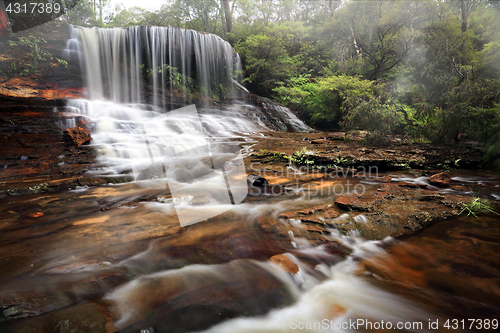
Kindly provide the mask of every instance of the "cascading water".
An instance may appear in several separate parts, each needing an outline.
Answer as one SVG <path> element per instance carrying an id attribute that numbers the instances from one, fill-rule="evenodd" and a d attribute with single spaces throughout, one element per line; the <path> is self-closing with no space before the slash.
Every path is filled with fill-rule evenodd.
<path id="1" fill-rule="evenodd" d="M 350 182 L 365 184 L 369 192 L 379 193 L 379 185 L 361 177 L 339 176 L 325 182 L 313 173 L 279 174 L 270 165 L 264 165 L 271 184 L 281 184 L 287 195 L 263 193 L 237 205 L 225 204 L 225 213 L 213 218 L 204 211 L 210 222 L 179 228 L 180 214 L 174 214 L 165 187 L 154 191 L 130 184 L 65 191 L 36 193 L 48 184 L 30 185 L 28 196 L 10 194 L 3 202 L 0 307 L 0 332 L 32 331 L 34 327 L 43 327 L 45 331 L 201 332 L 372 332 L 372 326 L 351 327 L 351 323 L 370 323 L 383 329 L 420 332 L 445 331 L 447 320 L 465 318 L 466 327 L 457 332 L 469 332 L 472 318 L 495 318 L 499 312 L 498 283 L 498 217 L 492 215 L 474 219 L 470 216 L 441 222 L 402 242 L 389 239 L 382 241 L 366 241 L 356 236 L 373 227 L 368 220 L 385 212 L 350 212 L 324 219 L 327 207 L 332 207 L 332 194 L 338 184 L 348 195 Z M 238 73 L 238 56 L 218 37 L 179 29 L 138 27 L 125 29 L 75 29 L 67 52 L 80 58 L 88 84 L 88 99 L 69 101 L 64 127 L 89 126 L 105 167 L 97 172 L 127 173 L 139 164 L 162 168 L 161 158 L 192 147 L 198 148 L 236 136 L 244 138 L 256 131 L 274 129 L 307 129 L 289 110 L 260 98 L 261 109 L 237 97 L 233 79 Z M 461 171 L 451 180 L 488 189 L 497 201 L 500 187 L 497 178 L 469 178 Z M 422 205 L 436 199 L 459 205 L 448 193 L 459 194 L 461 187 L 454 186 L 419 198 Z M 389 186 L 428 185 L 428 177 L 390 175 L 397 183 Z M 207 192 L 221 184 L 216 177 L 206 178 L 195 184 L 197 193 Z M 167 161 L 180 166 L 176 171 L 195 171 L 208 165 L 201 159 L 188 166 Z M 285 212 L 315 211 L 319 211 L 285 221 L 278 216 Z M 300 269 L 285 271 L 274 258 L 287 258 Z M 205 195 L 190 202 L 189 212 L 200 213 Z M 226 98 L 224 107 L 209 106 L 214 96 Z M 186 105 L 199 98 L 203 99 L 198 114 Z M 487 323 L 492 330 L 499 326 L 496 319 Z M 408 209 L 404 206 L 387 208 L 396 211 Z M 210 202 L 208 208 L 213 210 L 218 206 Z M 218 163 L 217 156 L 211 154 L 214 164 Z"/>
<path id="2" fill-rule="evenodd" d="M 216 35 L 200 33 L 195 31 L 168 27 L 151 27 L 137 26 L 128 28 L 100 29 L 96 28 L 88 29 L 74 27 L 68 52 L 76 51 L 80 57 L 81 65 L 86 78 L 88 92 L 90 100 L 107 99 L 117 103 L 147 103 L 157 107 L 167 108 L 172 96 L 179 93 L 184 97 L 184 101 L 189 101 L 190 94 L 195 93 L 204 98 L 225 97 L 234 96 L 232 80 L 238 78 L 242 71 L 239 56 L 229 44 Z"/>
<path id="3" fill-rule="evenodd" d="M 184 150 L 203 146 L 210 142 L 236 137 L 245 137 L 261 130 L 307 130 L 308 128 L 287 109 L 266 99 L 261 99 L 259 108 L 238 98 L 235 81 L 241 69 L 239 58 L 228 43 L 215 36 L 182 29 L 150 27 L 132 27 L 124 29 L 73 29 L 73 38 L 69 43 L 68 52 L 79 57 L 87 82 L 89 99 L 69 101 L 68 110 L 75 117 L 64 123 L 66 127 L 75 126 L 80 116 L 92 124 L 94 141 L 101 153 L 101 160 L 107 167 L 99 172 L 125 173 L 139 165 L 159 166 L 160 172 L 162 165 L 153 163 Z M 403 299 L 392 296 L 368 284 L 354 274 L 356 265 L 351 259 L 344 264 L 332 267 L 318 267 L 330 279 L 321 284 L 304 266 L 295 281 L 274 265 L 240 261 L 219 265 L 192 265 L 179 269 L 148 273 L 109 294 L 106 299 L 116 304 L 121 319 L 115 324 L 122 329 L 139 320 L 159 298 L 173 298 L 181 290 L 187 293 L 197 290 L 207 281 L 221 281 L 225 286 L 239 280 L 254 280 L 246 272 L 262 275 L 270 274 L 269 278 L 279 282 L 296 302 L 291 306 L 271 313 L 266 317 L 231 320 L 213 328 L 209 332 L 253 332 L 258 325 L 263 332 L 288 331 L 295 330 L 290 325 L 332 317 L 325 310 L 339 305 L 349 311 L 335 320 L 341 322 L 368 314 L 372 319 L 396 321 L 411 318 L 421 320 L 430 316 Z M 154 255 L 153 245 L 148 251 L 124 261 L 120 265 L 132 271 L 143 271 L 145 262 L 153 265 L 148 256 Z M 257 216 L 256 209 L 271 212 L 277 209 L 275 204 L 256 205 L 244 203 L 231 210 L 237 216 Z M 377 252 L 379 247 L 359 240 L 357 258 L 363 257 L 363 253 Z M 199 116 L 189 108 L 175 109 L 189 104 L 193 98 L 200 98 L 205 101 L 199 108 Z M 196 194 L 216 185 L 216 180 L 204 178 L 195 189 Z M 232 98 L 226 107 L 208 107 L 212 98 Z M 158 202 L 147 205 L 151 209 L 170 214 L 172 207 Z M 303 250 L 299 244 L 297 251 L 318 251 L 318 256 L 329 256 L 320 248 L 313 248 L 304 239 Z M 380 298 L 390 299 L 391 303 L 382 309 L 377 310 L 376 304 Z M 254 302 L 260 302 L 249 294 L 242 293 L 239 298 L 250 298 Z M 191 206 L 188 211 L 196 213 L 199 208 Z M 343 242 L 342 236 L 338 235 L 332 238 Z M 302 292 L 297 289 L 297 282 L 303 287 Z M 177 214 L 181 223 L 182 216 L 178 209 Z M 236 294 L 241 291 L 237 288 L 230 293 Z M 358 295 L 361 288 L 366 295 Z M 175 288 L 167 288 L 174 282 Z M 301 266 L 300 260 L 292 258 Z M 202 215 L 209 218 L 205 210 Z M 212 202 L 209 209 L 216 207 Z"/>
<path id="4" fill-rule="evenodd" d="M 300 131 L 310 129 L 285 107 L 277 107 L 267 100 L 261 109 L 239 98 L 244 92 L 237 81 L 242 72 L 240 59 L 229 43 L 214 35 L 178 28 L 140 26 L 136 27 L 108 29 L 96 28 L 89 29 L 72 27 L 72 39 L 68 42 L 67 53 L 69 59 L 79 59 L 86 81 L 88 100 L 69 100 L 67 110 L 67 117 L 62 126 L 67 128 L 82 124 L 92 127 L 93 143 L 98 146 L 100 160 L 107 168 L 98 172 L 123 173 L 149 158 L 156 160 L 179 152 L 180 147 L 186 149 L 206 144 L 206 138 L 224 139 L 252 134 L 259 131 L 276 129 Z M 170 115 L 164 113 L 190 104 L 197 100 L 200 118 L 191 113 Z M 209 106 L 216 99 L 224 100 L 226 105 L 222 107 Z M 146 140 L 148 144 L 147 150 L 143 145 Z M 201 121 L 201 126 L 195 125 Z"/>

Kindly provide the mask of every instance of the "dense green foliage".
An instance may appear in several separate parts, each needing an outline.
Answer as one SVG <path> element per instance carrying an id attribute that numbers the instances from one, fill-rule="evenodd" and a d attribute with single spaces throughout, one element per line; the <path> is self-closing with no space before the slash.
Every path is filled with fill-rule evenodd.
<path id="1" fill-rule="evenodd" d="M 485 159 L 491 162 L 498 161 L 500 156 L 500 1 L 474 0 L 428 0 L 416 2 L 379 0 L 367 1 L 293 0 L 170 0 L 157 10 L 144 10 L 138 7 L 108 9 L 104 18 L 98 15 L 99 7 L 93 9 L 94 0 L 83 0 L 79 9 L 84 14 L 67 19 L 72 23 L 84 25 L 125 26 L 140 24 L 167 25 L 195 29 L 217 34 L 231 42 L 240 54 L 245 66 L 245 83 L 252 92 L 273 98 L 298 111 L 311 124 L 321 129 L 363 129 L 372 131 L 371 139 L 378 142 L 389 134 L 402 134 L 412 139 L 451 143 L 467 136 L 485 144 Z M 108 5 L 107 0 L 98 4 Z"/>

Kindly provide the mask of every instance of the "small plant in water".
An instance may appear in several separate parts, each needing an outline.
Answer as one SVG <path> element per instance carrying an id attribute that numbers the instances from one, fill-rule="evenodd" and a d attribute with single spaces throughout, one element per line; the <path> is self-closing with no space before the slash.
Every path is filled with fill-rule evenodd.
<path id="1" fill-rule="evenodd" d="M 462 203 L 463 207 L 464 207 L 460 214 L 467 213 L 467 216 L 472 215 L 476 218 L 478 214 L 485 212 L 493 213 L 499 215 L 500 215 L 500 213 L 496 212 L 491 206 L 491 201 L 485 198 L 476 197 L 473 193 L 471 199 L 469 203 Z"/>
<path id="2" fill-rule="evenodd" d="M 314 160 L 311 160 L 307 158 L 309 156 L 309 152 L 307 151 L 307 147 L 304 147 L 299 151 L 294 152 L 291 156 L 288 156 L 284 155 L 283 158 L 288 159 L 291 163 L 299 165 L 309 165 L 314 164 Z"/>

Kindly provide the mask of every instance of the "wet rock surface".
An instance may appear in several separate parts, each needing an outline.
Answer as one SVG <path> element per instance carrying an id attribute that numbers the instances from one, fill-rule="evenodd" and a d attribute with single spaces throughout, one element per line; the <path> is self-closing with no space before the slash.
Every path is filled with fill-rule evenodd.
<path id="1" fill-rule="evenodd" d="M 93 304 L 120 286 L 141 276 L 176 270 L 198 263 L 208 267 L 242 259 L 252 261 L 242 262 L 243 272 L 228 281 L 205 281 L 186 290 L 175 288 L 175 295 L 154 302 L 151 313 L 120 327 L 126 332 L 150 326 L 170 332 L 180 326 L 179 332 L 206 327 L 222 320 L 249 313 L 262 314 L 274 307 L 289 304 L 292 298 L 287 286 L 281 281 L 261 268 L 255 260 L 263 262 L 285 251 L 294 251 L 289 239 L 278 240 L 274 234 L 261 233 L 256 225 L 245 218 L 232 214 L 181 229 L 174 213 L 168 214 L 147 207 L 151 205 L 162 205 L 154 202 L 157 195 L 169 196 L 159 191 L 138 190 L 133 186 L 124 185 L 119 189 L 94 188 L 83 192 L 72 192 L 63 196 L 55 194 L 34 194 L 29 197 L 32 206 L 26 207 L 22 196 L 14 197 L 4 209 L 1 233 L 0 264 L 3 268 L 0 277 L 0 306 L 3 318 L 0 327 L 9 332 L 24 331 L 42 323 L 50 331 L 62 321 L 75 329 L 84 330 L 79 316 L 71 318 L 72 311 L 66 312 L 61 309 L 79 309 L 82 302 L 89 302 L 90 313 L 96 309 Z M 113 322 L 119 320 L 121 312 L 105 303 L 97 330 L 104 331 L 109 323 L 106 313 L 113 313 Z M 43 212 L 34 223 L 24 217 L 34 213 Z M 203 314 L 194 322 L 189 319 L 195 312 Z M 240 299 L 248 299 L 248 303 L 240 303 Z M 274 224 L 282 224 L 278 219 Z"/>
<path id="2" fill-rule="evenodd" d="M 459 159 L 466 167 L 478 161 L 476 152 L 463 147 L 452 148 L 396 143 L 389 147 L 369 147 L 358 141 L 345 141 L 346 133 L 266 133 L 264 137 L 256 136 L 252 154 L 245 160 L 251 187 L 242 209 L 184 228 L 180 226 L 172 206 L 167 201 L 173 197 L 168 190 L 145 190 L 131 184 L 107 185 L 132 180 L 128 175 L 98 176 L 87 173 L 93 162 L 92 146 L 66 146 L 58 123 L 61 115 L 59 102 L 28 99 L 1 99 L 2 119 L 0 123 L 1 158 L 5 167 L 0 171 L 2 204 L 0 208 L 0 331 L 27 332 L 41 327 L 43 332 L 61 331 L 133 332 L 152 327 L 159 332 L 168 332 L 204 329 L 225 319 L 246 315 L 258 315 L 293 302 L 293 293 L 288 284 L 265 268 L 269 261 L 282 266 L 285 279 L 298 272 L 298 267 L 288 256 L 292 255 L 313 271 L 318 264 L 332 264 L 343 261 L 353 250 L 335 235 L 359 235 L 374 240 L 410 234 L 440 220 L 457 216 L 470 197 L 471 181 L 455 176 L 453 170 L 438 177 L 449 184 L 444 188 L 432 185 L 431 178 L 440 171 L 432 168 L 438 164 Z M 241 271 L 260 278 L 250 279 L 238 274 L 229 276 L 229 280 L 202 278 L 190 288 L 182 285 L 162 296 L 154 295 L 141 307 L 151 309 L 115 327 L 124 315 L 115 302 L 103 298 L 139 281 L 145 289 L 182 280 L 178 277 L 165 281 L 155 275 L 170 272 L 182 275 L 183 268 L 199 265 L 201 270 L 216 265 L 222 270 L 233 262 Z M 296 170 L 275 151 L 291 155 L 305 147 L 313 152 L 306 157 L 325 169 Z M 500 182 L 496 178 L 474 183 L 474 192 L 499 194 Z M 371 166 L 370 162 L 381 168 L 406 170 L 393 173 L 364 172 L 359 166 Z M 302 249 L 319 245 L 326 251 L 323 256 L 312 255 Z M 420 169 L 407 169 L 408 163 L 402 164 L 411 154 Z M 318 280 L 327 278 L 317 271 Z M 468 265 L 455 267 L 465 271 Z"/>
<path id="3" fill-rule="evenodd" d="M 288 164 L 288 160 L 282 158 L 280 154 L 290 155 L 304 148 L 308 151 L 307 159 L 314 162 L 310 166 L 320 166 L 324 168 L 347 167 L 376 167 L 380 171 L 388 171 L 413 169 L 464 168 L 477 169 L 482 166 L 481 157 L 481 147 L 476 143 L 469 142 L 450 146 L 421 143 L 411 143 L 400 137 L 394 137 L 388 138 L 388 143 L 383 145 L 372 145 L 364 141 L 363 131 L 353 132 L 315 133 L 264 133 L 266 139 L 259 139 L 257 144 L 254 148 L 255 153 L 252 157 L 253 164 Z"/>
<path id="4" fill-rule="evenodd" d="M 99 303 L 84 302 L 84 303 L 71 307 L 59 309 L 52 312 L 35 317 L 3 327 L 3 332 L 8 333 L 55 332 L 90 333 L 100 333 L 117 332 L 109 313 L 106 307 Z"/>
<path id="5" fill-rule="evenodd" d="M 74 87 L 62 88 L 48 82 L 46 83 L 40 82 L 28 77 L 24 77 L 22 78 L 15 78 L 7 80 L 0 84 L 0 97 L 4 98 L 8 97 L 13 98 L 30 98 L 34 101 L 56 100 L 68 98 L 81 98 L 84 94 L 82 87 Z"/>
<path id="6" fill-rule="evenodd" d="M 292 230 L 298 235 L 319 243 L 327 235 L 337 231 L 346 236 L 358 231 L 361 236 L 370 239 L 383 239 L 388 236 L 396 237 L 414 232 L 427 226 L 433 222 L 457 216 L 462 212 L 463 204 L 470 201 L 470 195 L 448 194 L 444 195 L 420 185 L 403 182 L 394 182 L 392 183 L 384 183 L 362 194 L 353 194 L 339 195 L 330 199 L 332 203 L 330 204 L 292 211 L 288 211 L 278 214 L 279 218 L 287 222 L 282 228 L 282 233 Z"/>
<path id="7" fill-rule="evenodd" d="M 448 174 L 443 172 L 444 173 L 441 173 L 435 174 L 430 177 L 429 178 L 429 183 L 436 186 L 443 187 L 448 187 L 450 183 L 451 178 Z"/>
<path id="8" fill-rule="evenodd" d="M 0 171 L 0 196 L 36 193 L 47 191 L 53 191 L 78 186 L 75 176 L 83 173 L 88 169 L 93 159 L 93 152 L 91 147 L 87 146 L 74 147 L 65 145 L 63 139 L 63 132 L 59 126 L 60 115 L 55 110 L 59 107 L 55 103 L 43 105 L 35 105 L 29 100 L 0 100 L 2 117 L 0 121 L 0 144 L 1 148 L 0 163 L 3 167 Z"/>
<path id="9" fill-rule="evenodd" d="M 159 196 L 169 198 L 167 191 L 138 189 L 133 184 L 127 185 L 90 188 L 82 192 L 50 193 L 11 197 L 9 205 L 3 205 L 0 247 L 0 265 L 4 268 L 0 274 L 2 321 L 0 328 L 7 332 L 24 332 L 35 327 L 43 327 L 48 333 L 62 326 L 83 332 L 90 327 L 97 332 L 133 332 L 151 327 L 160 332 L 195 330 L 203 329 L 227 319 L 249 314 L 258 315 L 294 301 L 288 286 L 257 264 L 269 261 L 282 266 L 285 272 L 296 275 L 297 267 L 284 253 L 292 254 L 313 270 L 317 264 L 340 262 L 352 250 L 331 236 L 336 233 L 348 235 L 355 231 L 372 239 L 411 233 L 439 219 L 456 215 L 466 195 L 441 194 L 438 188 L 396 180 L 397 176 L 381 176 L 372 184 L 367 184 L 367 193 L 329 196 L 319 200 L 293 201 L 301 195 L 292 196 L 261 194 L 247 197 L 246 204 L 266 203 L 277 206 L 287 200 L 296 202 L 257 216 L 228 213 L 211 220 L 184 228 L 180 227 L 174 213 L 156 200 Z M 300 251 L 300 245 L 306 241 L 311 245 L 322 245 L 330 256 L 319 258 Z M 194 267 L 189 277 L 200 274 L 200 281 L 186 287 L 182 282 L 183 267 Z M 223 265 L 216 271 L 228 280 L 206 279 L 205 271 L 214 265 Z M 133 320 L 120 321 L 125 315 L 119 304 L 135 304 Z M 218 272 L 230 263 L 250 272 L 233 275 Z M 120 299 L 120 288 L 134 288 L 138 283 L 143 286 L 133 292 L 135 299 Z M 268 187 L 278 183 L 287 184 L 291 180 L 268 177 Z M 156 289 L 163 284 L 167 286 L 165 294 L 151 292 L 148 288 Z M 317 182 L 317 178 L 301 179 L 305 185 Z M 79 183 L 92 182 L 92 178 L 78 178 Z M 359 182 L 359 178 L 349 176 L 347 180 Z M 456 190 L 463 186 L 453 181 Z M 234 267 L 227 269 L 234 273 Z"/>
<path id="10" fill-rule="evenodd" d="M 67 42 L 71 37 L 69 24 L 56 21 L 30 29 L 3 37 L 9 39 L 11 43 L 4 42 L 0 50 L 0 95 L 0 99 L 11 98 L 28 98 L 34 101 L 41 101 L 83 97 L 83 82 L 80 67 L 78 61 L 71 61 L 65 52 Z M 38 59 L 33 59 L 34 53 L 32 49 L 19 43 L 18 38 L 31 38 L 32 35 L 39 39 L 37 43 Z M 30 40 L 34 46 L 34 40 Z"/>
<path id="11" fill-rule="evenodd" d="M 279 255 L 271 256 L 270 261 L 279 265 L 286 271 L 289 273 L 293 274 L 297 274 L 299 272 L 299 268 L 297 264 L 293 263 L 288 257 L 282 254 Z"/>
<path id="12" fill-rule="evenodd" d="M 469 318 L 473 312 L 478 318 L 496 318 L 500 307 L 500 295 L 498 282 L 500 278 L 500 267 L 498 263 L 500 259 L 500 226 L 498 217 L 493 214 L 474 218 L 463 215 L 457 218 L 449 219 L 432 225 L 417 233 L 402 237 L 397 241 L 392 241 L 381 255 L 376 255 L 360 262 L 359 269 L 360 274 L 375 278 L 385 290 L 392 290 L 425 305 L 431 310 L 446 307 L 449 318 Z"/>
<path id="13" fill-rule="evenodd" d="M 293 292 L 276 276 L 254 262 L 242 260 L 237 260 L 230 263 L 191 271 L 189 284 L 184 281 L 183 269 L 169 274 L 144 277 L 138 280 L 139 288 L 135 288 L 132 294 L 122 295 L 119 290 L 107 298 L 116 305 L 116 312 L 124 314 L 127 318 L 116 323 L 121 332 L 136 332 L 141 329 L 152 327 L 155 332 L 176 332 L 180 333 L 199 330 L 216 324 L 224 320 L 235 318 L 245 315 L 261 315 L 266 313 L 271 309 L 291 304 L 294 299 Z M 131 304 L 133 312 L 128 311 L 127 303 Z M 145 318 L 130 325 L 137 318 Z"/>
<path id="14" fill-rule="evenodd" d="M 463 203 L 468 202 L 469 197 L 460 195 L 441 195 L 432 190 L 424 189 L 402 182 L 382 184 L 375 193 L 367 195 L 348 195 L 336 197 L 335 204 L 347 210 L 364 212 L 361 218 L 354 222 L 365 224 L 360 229 L 363 236 L 372 239 L 382 239 L 388 236 L 399 236 L 410 233 L 423 228 L 438 220 L 442 220 L 459 215 L 463 208 Z"/>
<path id="15" fill-rule="evenodd" d="M 92 139 L 92 138 L 89 132 L 83 128 L 79 127 L 74 127 L 63 131 L 63 140 L 67 146 L 71 146 L 78 147 L 84 144 L 88 144 Z"/>

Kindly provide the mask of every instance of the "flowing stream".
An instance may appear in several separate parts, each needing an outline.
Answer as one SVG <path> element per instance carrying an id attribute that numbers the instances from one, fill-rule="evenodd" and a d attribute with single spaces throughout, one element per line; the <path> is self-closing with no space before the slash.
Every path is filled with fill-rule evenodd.
<path id="1" fill-rule="evenodd" d="M 96 188 L 82 188 L 62 194 L 41 194 L 30 197 L 30 204 L 43 207 L 45 214 L 36 226 L 19 224 L 8 236 L 13 240 L 9 245 L 19 258 L 4 263 L 6 269 L 1 275 L 4 318 L 19 321 L 5 327 L 9 333 L 54 321 L 60 331 L 68 332 L 81 316 L 98 316 L 86 305 L 95 303 L 100 312 L 110 311 L 114 326 L 121 332 L 336 332 L 384 330 L 416 332 L 449 331 L 450 320 L 457 319 L 457 332 L 478 331 L 477 318 L 493 328 L 500 312 L 500 223 L 496 216 L 477 219 L 462 217 L 438 223 L 417 234 L 398 240 L 389 237 L 378 241 L 364 240 L 355 229 L 345 234 L 332 228 L 329 239 L 350 251 L 345 256 L 333 254 L 324 246 L 290 232 L 276 240 L 261 230 L 267 219 L 277 220 L 280 212 L 330 203 L 330 197 L 299 192 L 286 196 L 260 196 L 238 200 L 234 190 L 231 203 L 208 199 L 207 209 L 220 209 L 212 215 L 191 205 L 183 205 L 203 215 L 202 222 L 183 228 L 180 213 L 165 201 L 175 199 L 172 182 L 180 179 L 158 173 L 162 166 L 176 165 L 174 175 L 199 172 L 198 168 L 171 162 L 183 152 L 209 145 L 211 152 L 197 151 L 196 160 L 211 157 L 213 169 L 219 155 L 234 160 L 245 154 L 244 145 L 228 151 L 216 150 L 215 146 L 244 141 L 248 145 L 261 131 L 282 130 L 304 131 L 310 129 L 289 110 L 263 98 L 260 106 L 249 101 L 247 92 L 238 87 L 242 75 L 239 57 L 229 44 L 216 36 L 177 28 L 139 27 L 104 29 L 74 27 L 66 50 L 70 58 L 80 60 L 87 82 L 87 98 L 69 101 L 61 125 L 66 128 L 78 125 L 92 129 L 93 145 L 99 153 L 91 172 L 96 175 L 133 175 L 136 180 L 148 170 L 154 174 L 149 179 L 160 187 L 132 183 Z M 498 200 L 498 177 L 475 178 L 456 174 L 456 180 L 477 184 L 487 183 L 492 196 Z M 192 182 L 196 192 L 217 188 L 220 173 L 202 178 Z M 300 268 L 294 275 L 268 259 L 272 255 L 283 254 Z M 24 210 L 24 198 L 14 198 L 1 208 L 4 214 Z M 367 219 L 361 213 L 349 212 L 336 220 L 349 219 L 360 225 Z M 400 174 L 392 177 L 419 184 L 427 180 Z M 58 322 L 57 316 L 74 308 L 71 320 Z M 230 189 L 246 186 L 244 177 Z M 377 185 L 366 183 L 368 190 L 376 191 Z M 33 314 L 41 316 L 22 321 Z M 225 103 L 214 103 L 221 96 Z M 183 195 L 190 201 L 198 198 Z"/>
<path id="2" fill-rule="evenodd" d="M 152 162 L 168 157 L 166 164 L 173 164 L 172 156 L 182 151 L 212 143 L 240 139 L 249 141 L 261 131 L 278 130 L 304 131 L 309 128 L 286 108 L 263 98 L 260 109 L 245 100 L 246 93 L 238 83 L 242 72 L 239 56 L 228 43 L 214 35 L 176 28 L 138 27 L 107 29 L 84 29 L 75 27 L 67 51 L 79 59 L 87 81 L 88 99 L 69 101 L 68 112 L 79 115 L 66 121 L 65 127 L 74 126 L 78 120 L 86 120 L 93 129 L 94 144 L 100 152 L 98 173 L 118 174 L 140 170 Z M 296 252 L 287 256 L 301 268 L 298 274 L 291 276 L 273 264 L 239 260 L 210 265 L 202 262 L 165 270 L 153 263 L 158 251 L 153 244 L 146 251 L 119 263 L 140 276 L 108 294 L 105 298 L 114 303 L 120 316 L 115 326 L 123 330 L 140 321 L 148 331 L 146 315 L 162 300 L 174 297 L 180 293 L 197 293 L 204 284 L 213 285 L 234 296 L 229 298 L 232 302 L 253 301 L 263 314 L 276 299 L 264 300 L 229 287 L 233 282 L 251 290 L 257 288 L 250 281 L 257 275 L 267 276 L 284 289 L 291 304 L 261 317 L 231 319 L 212 328 L 207 332 L 247 332 L 340 331 L 369 330 L 368 321 L 382 329 L 401 328 L 407 331 L 431 331 L 437 328 L 442 329 L 447 318 L 441 308 L 436 312 L 428 298 L 412 299 L 413 286 L 402 278 L 392 280 L 375 269 L 377 262 L 388 260 L 394 267 L 396 260 L 382 248 L 402 249 L 406 256 L 412 256 L 417 249 L 389 238 L 383 241 L 366 241 L 356 236 L 356 231 L 346 237 L 333 231 L 331 238 L 354 251 L 342 262 L 337 264 L 325 250 L 291 236 L 297 251 L 324 262 L 313 267 L 299 260 Z M 299 196 L 291 201 L 272 204 L 262 201 L 226 208 L 236 221 L 243 221 L 261 216 L 299 205 L 303 199 Z M 393 283 L 402 283 L 411 290 L 409 298 L 394 291 Z M 172 207 L 160 204 L 149 204 L 149 209 L 173 214 Z M 198 110 L 178 107 L 191 104 L 194 97 L 205 102 L 197 103 Z M 226 103 L 215 108 L 211 100 L 223 97 Z M 199 191 L 212 181 L 205 178 L 195 190 Z M 157 316 L 152 316 L 151 327 L 164 321 Z M 364 272 L 360 267 L 359 261 L 366 261 Z M 345 325 L 357 320 L 357 326 Z M 326 198 L 317 198 L 319 204 Z M 428 266 L 424 259 L 420 265 Z M 409 180 L 418 183 L 421 179 Z"/>

